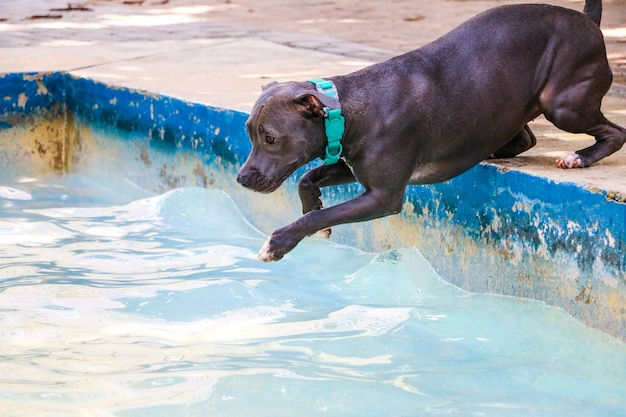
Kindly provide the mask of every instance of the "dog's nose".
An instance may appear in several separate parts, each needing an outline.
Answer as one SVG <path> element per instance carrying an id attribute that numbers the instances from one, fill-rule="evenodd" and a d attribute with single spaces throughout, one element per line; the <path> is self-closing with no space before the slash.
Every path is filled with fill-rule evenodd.
<path id="1" fill-rule="evenodd" d="M 247 188 L 250 186 L 251 180 L 250 176 L 249 175 L 239 174 L 237 177 L 237 182 L 243 186 Z"/>

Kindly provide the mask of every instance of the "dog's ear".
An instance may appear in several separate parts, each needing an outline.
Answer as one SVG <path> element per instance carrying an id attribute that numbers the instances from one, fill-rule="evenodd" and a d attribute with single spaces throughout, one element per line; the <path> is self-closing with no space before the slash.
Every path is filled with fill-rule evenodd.
<path id="1" fill-rule="evenodd" d="M 265 91 L 270 88 L 274 86 L 280 84 L 276 81 L 273 81 L 263 86 L 262 87 L 262 91 Z"/>
<path id="2" fill-rule="evenodd" d="M 339 104 L 338 100 L 316 91 L 308 91 L 298 96 L 297 96 L 295 100 L 298 105 L 301 106 L 303 114 L 307 117 L 311 118 L 314 117 L 324 117 L 325 114 L 324 107 L 334 108 L 338 108 Z"/>
<path id="3" fill-rule="evenodd" d="M 324 105 L 315 95 L 311 94 L 304 94 L 296 98 L 296 102 L 300 107 L 301 112 L 304 116 L 308 118 L 319 117 L 324 117 Z"/>

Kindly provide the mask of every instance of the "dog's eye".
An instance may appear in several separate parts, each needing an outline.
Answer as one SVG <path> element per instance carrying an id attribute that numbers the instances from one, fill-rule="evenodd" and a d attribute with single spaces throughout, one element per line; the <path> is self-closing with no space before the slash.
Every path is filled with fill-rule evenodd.
<path id="1" fill-rule="evenodd" d="M 276 138 L 272 136 L 266 134 L 265 139 L 268 144 L 274 144 L 276 142 Z"/>

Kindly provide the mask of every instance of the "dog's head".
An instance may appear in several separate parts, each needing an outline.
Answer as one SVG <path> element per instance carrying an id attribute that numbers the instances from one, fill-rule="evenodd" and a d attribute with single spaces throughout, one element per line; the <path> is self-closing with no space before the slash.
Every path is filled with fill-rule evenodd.
<path id="1" fill-rule="evenodd" d="M 338 107 L 337 100 L 317 91 L 312 83 L 304 82 L 274 83 L 263 87 L 263 92 L 255 104 L 246 125 L 252 146 L 251 152 L 238 174 L 237 181 L 244 186 L 258 192 L 267 193 L 275 191 L 296 169 L 317 158 L 325 155 L 326 138 L 323 120 L 324 116 L 324 107 Z"/>

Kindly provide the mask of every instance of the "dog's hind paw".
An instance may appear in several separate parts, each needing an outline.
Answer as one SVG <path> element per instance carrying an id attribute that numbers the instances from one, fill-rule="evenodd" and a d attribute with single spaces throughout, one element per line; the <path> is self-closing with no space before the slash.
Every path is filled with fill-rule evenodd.
<path id="1" fill-rule="evenodd" d="M 565 154 L 558 158 L 557 157 L 556 163 L 557 167 L 564 169 L 579 168 L 583 168 L 584 166 L 580 156 L 574 152 L 570 152 Z"/>
<path id="2" fill-rule="evenodd" d="M 330 228 L 327 228 L 320 230 L 315 233 L 314 236 L 319 238 L 328 239 L 330 238 L 332 231 L 332 229 Z"/>

